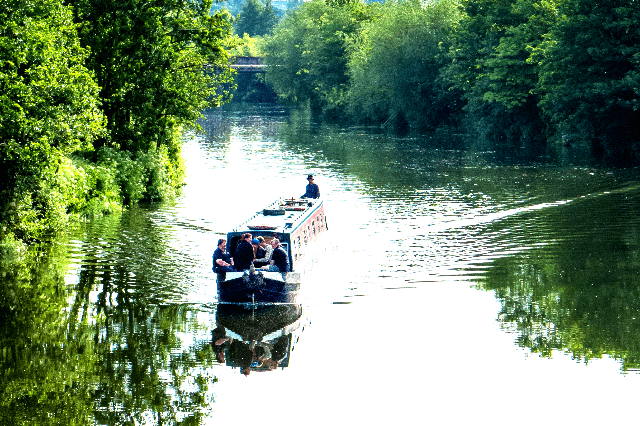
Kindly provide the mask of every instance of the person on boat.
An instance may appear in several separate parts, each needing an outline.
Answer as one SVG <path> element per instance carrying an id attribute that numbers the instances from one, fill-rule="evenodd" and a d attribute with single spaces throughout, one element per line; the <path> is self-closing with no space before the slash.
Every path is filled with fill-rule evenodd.
<path id="1" fill-rule="evenodd" d="M 257 254 L 259 247 L 259 241 L 257 238 L 253 238 L 251 241 L 251 243 L 254 255 L 254 260 L 257 256 Z"/>
<path id="2" fill-rule="evenodd" d="M 310 173 L 307 178 L 308 182 L 305 194 L 300 197 L 303 198 L 310 198 L 315 199 L 320 198 L 320 191 L 318 185 L 314 183 L 314 176 Z"/>
<path id="3" fill-rule="evenodd" d="M 226 240 L 222 238 L 218 240 L 218 245 L 216 249 L 213 254 L 213 271 L 217 273 L 226 272 L 233 272 L 234 270 L 233 265 L 234 261 L 230 254 L 225 252 L 226 248 Z"/>
<path id="4" fill-rule="evenodd" d="M 258 236 L 257 238 L 259 242 L 258 246 L 259 246 L 256 252 L 256 258 L 254 261 L 254 265 L 256 268 L 260 268 L 264 266 L 269 264 L 273 250 L 272 246 L 269 244 L 267 244 L 262 236 Z"/>
<path id="5" fill-rule="evenodd" d="M 251 365 L 254 361 L 255 355 L 248 343 L 233 339 L 232 340 L 228 348 L 229 359 L 227 360 L 232 364 L 234 364 L 240 367 L 240 372 L 247 377 L 251 372 Z"/>
<path id="6" fill-rule="evenodd" d="M 252 264 L 254 257 L 253 247 L 251 243 L 252 239 L 252 235 L 250 233 L 246 233 L 241 236 L 241 240 L 237 244 L 234 255 L 234 259 L 235 267 L 237 271 L 243 271 L 250 268 Z"/>
<path id="7" fill-rule="evenodd" d="M 233 338 L 226 336 L 226 329 L 219 325 L 216 329 L 212 330 L 212 337 L 211 344 L 213 351 L 216 355 L 216 358 L 219 363 L 224 364 L 226 360 L 225 357 L 225 349 L 228 348 Z"/>
<path id="8" fill-rule="evenodd" d="M 262 269 L 266 269 L 270 272 L 280 272 L 284 273 L 289 272 L 289 261 L 288 256 L 286 252 L 280 244 L 279 240 L 275 237 L 271 242 L 273 250 L 271 262 L 270 266 L 266 266 Z"/>

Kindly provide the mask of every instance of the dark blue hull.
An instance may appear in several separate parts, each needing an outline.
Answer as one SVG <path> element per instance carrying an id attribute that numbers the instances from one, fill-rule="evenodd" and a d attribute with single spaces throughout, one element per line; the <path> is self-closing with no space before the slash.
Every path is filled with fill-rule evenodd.
<path id="1" fill-rule="evenodd" d="M 265 272 L 261 271 L 257 272 L 246 271 L 243 273 L 237 272 L 223 273 L 219 273 L 217 277 L 218 298 L 219 302 L 225 303 L 246 304 L 293 304 L 298 303 L 298 298 L 300 287 L 300 283 L 295 278 L 300 275 L 292 273 L 283 274 L 275 272 Z"/>

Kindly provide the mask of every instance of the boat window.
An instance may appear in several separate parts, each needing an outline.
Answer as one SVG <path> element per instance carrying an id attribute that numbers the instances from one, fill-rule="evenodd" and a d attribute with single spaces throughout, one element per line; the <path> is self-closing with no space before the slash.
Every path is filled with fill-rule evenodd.
<path id="1" fill-rule="evenodd" d="M 316 234 L 315 221 L 312 221 L 312 226 L 311 224 L 313 231 L 313 235 L 315 236 Z"/>

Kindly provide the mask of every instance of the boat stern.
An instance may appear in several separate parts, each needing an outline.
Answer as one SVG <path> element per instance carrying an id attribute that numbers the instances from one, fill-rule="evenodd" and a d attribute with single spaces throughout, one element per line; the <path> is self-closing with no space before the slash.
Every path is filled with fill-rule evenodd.
<path id="1" fill-rule="evenodd" d="M 219 273 L 217 277 L 218 298 L 220 302 L 227 303 L 296 303 L 300 286 L 300 273 L 288 273 L 272 272 L 252 269 L 241 272 L 233 272 Z"/>

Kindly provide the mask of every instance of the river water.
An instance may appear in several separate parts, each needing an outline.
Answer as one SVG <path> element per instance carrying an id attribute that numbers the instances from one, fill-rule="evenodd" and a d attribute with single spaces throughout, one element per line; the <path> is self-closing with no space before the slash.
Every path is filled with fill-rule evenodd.
<path id="1" fill-rule="evenodd" d="M 188 134 L 182 147 L 188 171 L 183 194 L 174 202 L 132 209 L 123 215 L 80 223 L 47 248 L 30 253 L 28 266 L 2 266 L 2 399 L 0 424 L 192 424 L 332 424 L 370 423 L 458 425 L 482 422 L 529 424 L 610 423 L 635 418 L 640 389 L 640 172 L 605 168 L 574 160 L 571 151 L 544 154 L 491 149 L 452 133 L 428 137 L 396 137 L 369 128 L 332 126 L 313 122 L 305 113 L 272 106 L 238 106 L 207 112 L 201 124 L 207 136 Z M 327 246 L 303 281 L 303 306 L 282 310 L 231 309 L 218 303 L 210 259 L 218 237 L 277 197 L 303 194 L 307 173 L 314 173 L 325 203 L 328 225 Z M 277 369 L 264 369 L 254 360 L 250 375 L 233 362 L 230 350 L 212 344 L 218 331 L 257 345 L 285 326 L 288 347 Z"/>

